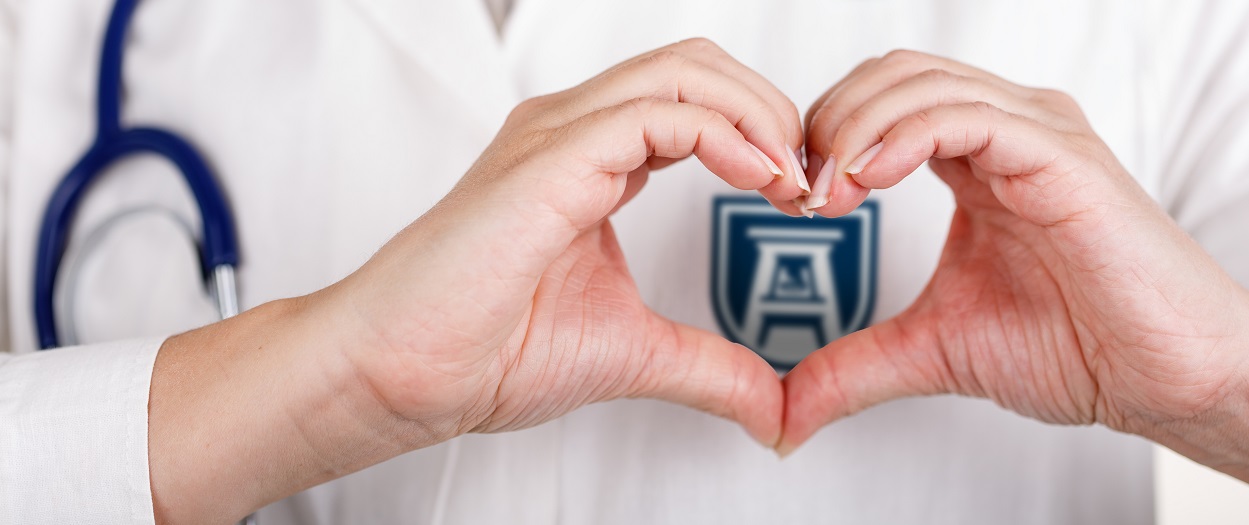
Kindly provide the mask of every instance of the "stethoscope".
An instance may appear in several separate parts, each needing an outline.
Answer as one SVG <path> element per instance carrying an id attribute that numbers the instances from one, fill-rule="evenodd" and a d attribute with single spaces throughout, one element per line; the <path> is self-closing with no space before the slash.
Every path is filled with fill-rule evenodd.
<path id="1" fill-rule="evenodd" d="M 152 154 L 165 158 L 175 165 L 188 185 L 200 212 L 202 228 L 199 254 L 204 278 L 222 319 L 237 315 L 238 309 L 235 269 L 239 261 L 235 224 L 223 192 L 203 158 L 188 141 L 169 131 L 151 127 L 125 128 L 120 123 L 123 60 L 126 34 L 138 0 L 116 0 L 108 24 L 103 44 L 97 91 L 96 137 L 92 145 L 54 190 L 46 208 L 40 232 L 35 265 L 34 310 L 40 349 L 56 348 L 62 344 L 55 311 L 54 296 L 58 283 L 56 279 L 66 251 L 70 228 L 83 197 L 108 166 L 120 159 L 139 154 Z"/>
<path id="2" fill-rule="evenodd" d="M 123 61 L 126 34 L 138 0 L 116 0 L 109 19 L 102 50 L 97 93 L 96 136 L 91 146 L 55 189 L 47 205 L 39 235 L 34 278 L 34 313 L 41 350 L 56 348 L 61 345 L 54 303 L 58 272 L 65 255 L 70 228 L 85 194 L 108 166 L 121 159 L 138 154 L 152 154 L 165 158 L 175 165 L 187 184 L 200 212 L 202 229 L 199 250 L 201 267 L 207 288 L 214 300 L 221 319 L 232 317 L 239 312 L 235 271 L 239 261 L 235 222 L 221 188 L 203 158 L 188 141 L 169 131 L 150 127 L 124 128 L 120 121 Z M 254 515 L 246 518 L 242 523 L 255 524 Z"/>

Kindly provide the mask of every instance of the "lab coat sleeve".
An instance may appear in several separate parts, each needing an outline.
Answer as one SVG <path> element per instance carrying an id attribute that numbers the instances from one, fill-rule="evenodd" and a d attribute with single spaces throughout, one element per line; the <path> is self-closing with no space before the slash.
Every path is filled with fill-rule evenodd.
<path id="1" fill-rule="evenodd" d="M 161 342 L 156 340 L 101 345 L 13 355 L 9 308 L 14 302 L 8 295 L 8 259 L 13 255 L 7 236 L 11 218 L 8 193 L 14 147 L 15 81 L 21 10 L 18 0 L 0 0 L 0 524 L 154 524 L 147 454 L 147 406 L 153 363 Z"/>
<path id="2" fill-rule="evenodd" d="M 1149 38 L 1156 44 L 1151 64 L 1156 72 L 1158 129 L 1160 158 L 1156 158 L 1162 170 L 1160 200 L 1172 216 L 1241 284 L 1249 287 L 1249 88 L 1249 2 L 1168 2 L 1168 8 L 1156 13 L 1156 33 Z M 1177 17 L 1177 11 L 1187 12 Z"/>
<path id="3" fill-rule="evenodd" d="M 11 356 L 0 363 L 0 524 L 57 523 L 119 523 L 154 524 L 148 465 L 147 430 L 148 396 L 153 363 L 161 340 L 85 346 Z"/>

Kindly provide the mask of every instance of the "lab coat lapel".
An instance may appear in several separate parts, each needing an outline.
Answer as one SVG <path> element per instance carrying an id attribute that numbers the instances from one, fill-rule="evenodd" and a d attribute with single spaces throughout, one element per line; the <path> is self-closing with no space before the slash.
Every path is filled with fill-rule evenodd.
<path id="1" fill-rule="evenodd" d="M 357 6 L 364 17 L 378 28 L 379 33 L 395 45 L 463 101 L 467 109 L 487 126 L 498 127 L 520 99 L 512 72 L 504 58 L 498 35 L 482 0 L 347 0 Z"/>

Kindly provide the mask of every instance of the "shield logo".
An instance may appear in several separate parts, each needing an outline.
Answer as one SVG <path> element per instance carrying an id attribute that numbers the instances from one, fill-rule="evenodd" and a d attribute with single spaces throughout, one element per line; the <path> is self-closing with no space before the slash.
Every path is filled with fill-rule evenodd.
<path id="1" fill-rule="evenodd" d="M 726 337 L 757 352 L 777 369 L 789 369 L 815 350 L 844 335 L 865 328 L 870 322 L 875 299 L 879 203 L 869 200 L 849 214 L 838 218 L 790 217 L 778 212 L 762 197 L 716 197 L 713 208 L 712 301 L 717 320 Z"/>

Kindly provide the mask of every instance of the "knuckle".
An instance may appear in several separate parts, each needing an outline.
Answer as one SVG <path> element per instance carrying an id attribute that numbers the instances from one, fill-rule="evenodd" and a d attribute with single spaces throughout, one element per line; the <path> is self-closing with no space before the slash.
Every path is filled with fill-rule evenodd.
<path id="1" fill-rule="evenodd" d="M 867 68 L 871 67 L 880 62 L 881 62 L 882 58 L 880 57 L 871 57 L 859 63 L 852 71 L 860 71 Z"/>
<path id="2" fill-rule="evenodd" d="M 721 113 L 710 109 L 698 106 L 694 106 L 695 111 L 697 111 L 697 119 L 696 123 L 692 118 L 689 122 L 694 125 L 700 130 L 707 130 L 715 128 L 732 129 L 739 129 L 737 126 Z M 739 130 L 742 134 L 747 135 L 751 132 L 747 130 Z"/>
<path id="3" fill-rule="evenodd" d="M 850 72 L 845 75 L 845 78 L 848 78 L 875 66 L 882 61 L 880 57 L 873 57 L 865 60 L 856 65 Z"/>
<path id="4" fill-rule="evenodd" d="M 880 60 L 886 64 L 897 65 L 913 64 L 924 60 L 929 56 L 923 53 L 906 49 L 895 49 L 885 54 Z"/>
<path id="5" fill-rule="evenodd" d="M 970 106 L 982 123 L 985 129 L 992 130 L 996 129 L 999 123 L 1000 117 L 1004 116 L 1005 112 L 996 106 L 988 102 L 982 101 L 971 102 Z M 988 131 L 990 135 L 994 131 Z"/>
<path id="6" fill-rule="evenodd" d="M 787 116 L 793 116 L 797 117 L 797 124 L 800 129 L 802 126 L 802 113 L 793 101 L 787 98 L 784 102 L 787 118 L 790 118 Z"/>
<path id="7" fill-rule="evenodd" d="M 847 116 L 839 127 L 839 133 L 843 132 L 851 134 L 857 134 L 874 130 L 870 122 L 870 117 L 865 113 L 861 111 L 857 111 Z"/>
<path id="8" fill-rule="evenodd" d="M 1054 89 L 1044 88 L 1035 90 L 1033 98 L 1043 103 L 1065 106 L 1073 105 L 1075 102 L 1073 97 L 1062 91 Z"/>
<path id="9" fill-rule="evenodd" d="M 544 113 L 549 109 L 552 104 L 552 95 L 544 95 L 524 100 L 514 107 L 505 120 L 504 126 L 510 128 L 522 128 L 536 125 Z"/>
<path id="10" fill-rule="evenodd" d="M 642 65 L 657 68 L 664 70 L 675 70 L 680 68 L 687 60 L 683 55 L 674 49 L 670 48 L 665 48 L 654 53 L 647 57 L 642 61 Z"/>
<path id="11" fill-rule="evenodd" d="M 583 92 L 579 87 L 567 90 L 536 96 L 523 100 L 515 106 L 505 119 L 504 125 L 519 129 L 540 130 L 548 130 L 556 128 L 586 114 L 585 110 L 581 108 Z"/>
<path id="12" fill-rule="evenodd" d="M 814 127 L 827 118 L 828 108 L 829 107 L 827 103 L 823 103 L 808 109 L 807 122 L 814 132 Z"/>
<path id="13" fill-rule="evenodd" d="M 925 82 L 940 84 L 944 86 L 948 86 L 958 83 L 961 78 L 957 75 L 944 69 L 938 68 L 930 68 L 919 73 L 916 77 Z"/>
<path id="14" fill-rule="evenodd" d="M 698 111 L 702 113 L 703 118 L 706 123 L 731 128 L 736 128 L 736 125 L 732 122 L 723 114 L 717 111 L 701 106 L 695 106 Z M 749 134 L 749 131 L 741 131 L 745 134 Z"/>
<path id="15" fill-rule="evenodd" d="M 1074 97 L 1066 92 L 1054 89 L 1039 89 L 1034 92 L 1033 100 L 1055 113 L 1069 117 L 1082 116 L 1083 112 L 1079 104 Z"/>
<path id="16" fill-rule="evenodd" d="M 722 48 L 709 38 L 699 36 L 683 40 L 677 43 L 676 46 L 698 52 L 702 52 L 723 53 Z"/>
<path id="17" fill-rule="evenodd" d="M 616 107 L 617 111 L 623 116 L 627 117 L 631 116 L 644 117 L 651 112 L 655 104 L 655 100 L 648 97 L 637 97 L 626 101 Z"/>
<path id="18" fill-rule="evenodd" d="M 828 105 L 824 104 L 815 108 L 811 113 L 807 121 L 807 133 L 814 139 L 832 134 L 834 130 L 830 129 L 829 122 L 831 118 L 831 113 Z"/>
<path id="19" fill-rule="evenodd" d="M 820 353 L 821 358 L 813 366 L 818 367 L 814 373 L 823 380 L 815 382 L 815 401 L 826 408 L 821 419 L 826 422 L 858 412 L 856 408 L 851 406 L 850 399 L 842 381 L 842 371 L 836 364 L 835 360 Z"/>
<path id="20" fill-rule="evenodd" d="M 1000 110 L 997 106 L 985 101 L 975 101 L 970 104 L 973 110 L 983 117 L 990 118 L 996 116 Z"/>
<path id="21" fill-rule="evenodd" d="M 937 118 L 932 110 L 925 110 L 917 113 L 903 122 L 904 123 L 899 126 L 908 124 L 914 126 L 930 131 L 936 130 L 938 126 Z"/>
<path id="22" fill-rule="evenodd" d="M 520 119 L 525 119 L 535 114 L 540 111 L 544 104 L 543 100 L 544 96 L 540 96 L 527 99 L 522 101 L 512 110 L 509 116 L 509 121 L 513 118 Z"/>

